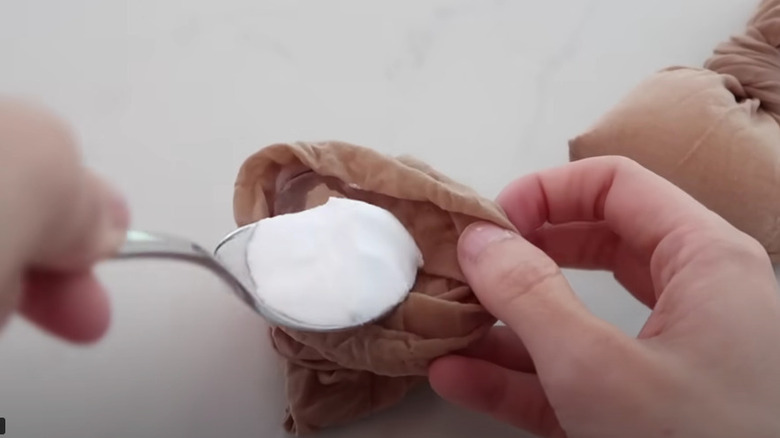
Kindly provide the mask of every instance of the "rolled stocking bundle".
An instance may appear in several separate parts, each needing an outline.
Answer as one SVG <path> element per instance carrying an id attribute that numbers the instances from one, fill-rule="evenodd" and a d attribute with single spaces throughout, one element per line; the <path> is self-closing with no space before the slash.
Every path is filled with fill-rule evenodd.
<path id="1" fill-rule="evenodd" d="M 673 183 L 741 230 L 761 242 L 774 262 L 780 262 L 780 0 L 763 0 L 748 25 L 746 32 L 719 45 L 703 68 L 673 67 L 657 72 L 642 82 L 587 131 L 569 142 L 570 160 L 577 160 L 593 156 L 618 155 L 630 158 Z"/>
<path id="2" fill-rule="evenodd" d="M 300 212 L 325 204 L 330 197 L 347 198 L 370 203 L 391 212 L 413 237 L 423 256 L 424 265 L 418 272 L 415 284 L 405 301 L 385 318 L 359 328 L 327 333 L 303 332 L 282 327 L 271 327 L 272 345 L 283 359 L 286 383 L 287 413 L 284 425 L 288 433 L 303 434 L 353 421 L 398 403 L 412 387 L 425 380 L 429 363 L 437 357 L 465 348 L 483 336 L 496 321 L 478 302 L 466 282 L 457 260 L 457 240 L 466 226 L 477 220 L 488 221 L 509 229 L 515 229 L 499 206 L 411 157 L 389 157 L 367 148 L 340 142 L 273 144 L 248 158 L 240 169 L 234 193 L 234 215 L 238 226 L 283 214 Z"/>

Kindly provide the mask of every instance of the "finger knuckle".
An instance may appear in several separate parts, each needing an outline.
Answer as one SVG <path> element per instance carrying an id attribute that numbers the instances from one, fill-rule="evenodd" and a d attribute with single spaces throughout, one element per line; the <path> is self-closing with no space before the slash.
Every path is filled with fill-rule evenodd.
<path id="1" fill-rule="evenodd" d="M 757 240 L 751 236 L 740 232 L 740 236 L 738 236 L 739 244 L 744 255 L 748 260 L 763 263 L 765 262 L 770 263 L 769 255 L 765 247 Z"/>
<path id="2" fill-rule="evenodd" d="M 16 156 L 56 163 L 64 162 L 71 162 L 78 155 L 73 133 L 62 119 L 52 112 L 29 104 L 19 103 L 0 102 L 0 123 L 3 127 L 2 147 L 6 149 L 13 149 L 24 154 L 17 154 Z"/>
<path id="3" fill-rule="evenodd" d="M 512 301 L 531 295 L 535 295 L 543 292 L 548 289 L 552 281 L 559 278 L 562 274 L 560 267 L 551 260 L 544 258 L 519 263 L 509 264 L 502 269 L 497 277 L 497 289 L 503 293 L 505 304 L 509 304 Z"/>
<path id="4" fill-rule="evenodd" d="M 61 193 L 70 189 L 74 186 L 79 164 L 79 157 L 74 135 L 62 120 L 52 112 L 27 103 L 2 101 L 0 107 L 0 152 L 4 161 L 12 165 L 20 184 L 24 184 L 31 190 L 39 190 L 38 195 L 54 201 L 60 198 Z"/>
<path id="5" fill-rule="evenodd" d="M 67 220 L 77 208 L 79 189 L 84 175 L 74 137 L 63 121 L 51 112 L 25 103 L 6 101 L 0 101 L 0 160 L 4 165 L 4 171 L 0 176 L 0 210 L 14 211 L 13 219 L 23 225 L 16 240 L 20 246 L 38 246 L 36 242 L 45 231 L 58 229 L 60 223 Z"/>
<path id="6" fill-rule="evenodd" d="M 611 157 L 616 167 L 630 169 L 637 169 L 642 168 L 638 162 L 631 158 L 627 156 L 621 155 L 615 155 Z"/>
<path id="7" fill-rule="evenodd" d="M 691 227 L 684 229 L 679 229 L 669 235 L 660 243 L 656 249 L 651 262 L 651 268 L 659 273 L 662 283 L 666 283 L 681 269 L 692 264 L 703 266 L 714 271 L 724 267 L 772 265 L 767 251 L 759 242 L 748 235 L 731 228 L 717 227 Z"/>
<path id="8" fill-rule="evenodd" d="M 728 231 L 713 230 L 712 232 L 704 234 L 699 238 L 698 245 L 693 244 L 691 245 L 699 254 L 708 255 L 715 261 L 724 261 L 730 263 L 738 260 L 751 263 L 769 258 L 766 251 L 756 240 L 740 232 L 730 230 Z"/>
<path id="9" fill-rule="evenodd" d="M 608 156 L 600 157 L 600 160 L 607 165 L 614 168 L 618 171 L 626 171 L 647 170 L 641 166 L 638 162 L 631 158 L 627 156 L 621 155 L 612 155 Z"/>

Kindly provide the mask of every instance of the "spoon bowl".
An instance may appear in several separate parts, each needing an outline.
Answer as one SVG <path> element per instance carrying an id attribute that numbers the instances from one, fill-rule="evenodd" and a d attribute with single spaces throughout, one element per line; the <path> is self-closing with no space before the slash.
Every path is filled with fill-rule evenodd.
<path id="1" fill-rule="evenodd" d="M 382 317 L 394 309 L 395 306 L 383 310 L 377 315 L 371 315 L 370 319 L 356 322 L 348 325 L 323 325 L 297 320 L 270 306 L 259 297 L 247 262 L 247 247 L 252 237 L 256 223 L 252 223 L 241 227 L 226 235 L 217 245 L 213 253 L 206 250 L 194 242 L 178 237 L 137 230 L 129 230 L 124 244 L 113 258 L 118 260 L 140 258 L 156 258 L 182 261 L 195 264 L 210 270 L 230 286 L 233 293 L 243 302 L 259 314 L 271 324 L 302 331 L 317 332 L 326 332 L 344 330 L 370 323 Z"/>

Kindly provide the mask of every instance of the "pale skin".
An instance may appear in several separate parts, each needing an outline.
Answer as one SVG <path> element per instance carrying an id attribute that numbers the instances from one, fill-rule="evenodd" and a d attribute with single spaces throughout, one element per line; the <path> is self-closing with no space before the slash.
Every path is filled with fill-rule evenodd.
<path id="1" fill-rule="evenodd" d="M 574 163 L 521 178 L 508 186 L 498 199 L 519 231 L 518 235 L 483 224 L 472 225 L 461 237 L 459 255 L 462 267 L 479 300 L 507 327 L 495 329 L 482 343 L 461 354 L 442 358 L 431 365 L 429 378 L 434 389 L 448 401 L 485 413 L 543 437 L 595 438 L 656 437 L 780 437 L 780 295 L 770 260 L 761 246 L 667 182 L 627 159 L 599 158 Z M 611 270 L 622 285 L 653 310 L 637 338 L 631 337 L 590 313 L 574 293 L 558 267 Z"/>
<path id="2" fill-rule="evenodd" d="M 458 248 L 461 265 L 480 302 L 507 326 L 497 329 L 470 350 L 435 361 L 430 368 L 431 385 L 443 398 L 545 437 L 777 437 L 780 433 L 780 296 L 769 259 L 761 246 L 667 182 L 625 159 L 598 157 L 523 177 L 507 187 L 498 200 L 520 233 L 514 233 L 477 223 L 464 232 Z M 118 250 L 130 220 L 124 199 L 82 164 L 74 138 L 64 122 L 46 110 L 0 99 L 0 324 L 16 312 L 53 335 L 76 343 L 100 340 L 110 323 L 108 296 L 93 274 L 94 265 Z M 654 311 L 636 339 L 589 313 L 560 272 L 560 267 L 612 270 L 623 286 Z"/>
<path id="3" fill-rule="evenodd" d="M 107 294 L 92 273 L 95 263 L 113 253 L 123 241 L 130 218 L 123 198 L 83 165 L 74 136 L 65 123 L 50 111 L 23 103 L 0 99 L 0 324 L 5 325 L 14 311 L 54 335 L 73 342 L 93 342 L 100 338 L 108 327 L 110 316 Z"/>

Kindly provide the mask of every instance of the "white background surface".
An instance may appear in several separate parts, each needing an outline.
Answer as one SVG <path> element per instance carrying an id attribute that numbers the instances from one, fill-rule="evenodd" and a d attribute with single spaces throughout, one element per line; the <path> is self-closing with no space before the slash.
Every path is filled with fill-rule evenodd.
<path id="1" fill-rule="evenodd" d="M 135 227 L 178 233 L 212 247 L 232 226 L 232 185 L 239 166 L 248 155 L 275 141 L 340 139 L 390 153 L 411 153 L 491 198 L 515 176 L 567 162 L 567 140 L 585 129 L 638 81 L 654 71 L 673 64 L 700 65 L 718 42 L 741 30 L 757 1 L 734 0 L 592 1 L 379 1 L 151 0 L 0 0 L 0 91 L 41 100 L 70 120 L 82 143 L 88 163 L 110 177 L 130 197 Z M 0 340 L 0 414 L 8 419 L 9 438 L 173 437 L 281 437 L 282 383 L 261 321 L 234 299 L 217 279 L 198 269 L 176 264 L 122 262 L 101 267 L 101 274 L 112 293 L 114 316 L 110 334 L 99 344 L 85 348 L 59 344 L 17 319 Z M 394 410 L 353 426 L 325 433 L 322 437 L 510 437 L 518 433 L 482 417 L 458 411 L 424 391 Z M 567 273 L 579 293 L 596 313 L 635 334 L 648 312 L 626 295 L 606 273 Z"/>

